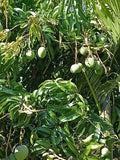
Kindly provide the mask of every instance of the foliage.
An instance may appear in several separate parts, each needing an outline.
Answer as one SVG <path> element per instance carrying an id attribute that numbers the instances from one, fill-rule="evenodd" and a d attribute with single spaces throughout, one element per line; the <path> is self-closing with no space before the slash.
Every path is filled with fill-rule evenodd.
<path id="1" fill-rule="evenodd" d="M 26 145 L 29 149 L 29 154 L 27 159 L 49 159 L 47 160 L 58 159 L 63 160 L 67 159 L 80 160 L 93 159 L 99 160 L 119 158 L 120 136 L 120 110 L 119 103 L 120 99 L 119 92 L 120 88 L 119 51 L 119 16 L 120 6 L 118 0 L 104 0 L 106 1 L 98 0 L 94 1 L 88 0 L 63 0 L 59 1 L 51 0 L 42 0 L 24 1 L 2 0 L 0 3 L 0 121 L 1 125 L 0 130 L 0 158 L 6 158 L 14 157 L 15 148 L 20 145 Z M 82 66 L 75 74 L 70 73 L 70 68 L 79 64 Z M 44 48 L 45 56 L 39 56 L 39 48 Z M 82 54 L 81 48 L 85 48 L 85 53 Z M 33 53 L 32 57 L 28 57 L 29 53 Z"/>
<path id="2" fill-rule="evenodd" d="M 98 155 L 100 156 L 100 148 L 104 146 L 98 142 L 104 137 L 106 142 L 109 141 L 115 137 L 114 132 L 112 137 L 109 137 L 109 133 L 111 132 L 111 124 L 98 116 L 94 114 L 89 110 L 89 106 L 86 100 L 79 94 L 76 86 L 70 81 L 64 81 L 60 79 L 54 80 L 48 80 L 42 83 L 39 89 L 34 91 L 30 94 L 26 95 L 26 92 L 19 92 L 18 97 L 14 95 L 14 90 L 8 90 L 2 89 L 1 94 L 5 91 L 4 97 L 1 101 L 1 115 L 6 111 L 7 116 L 10 116 L 11 121 L 9 125 L 10 125 L 10 131 L 6 130 L 9 134 L 10 138 L 7 142 L 6 151 L 7 153 L 8 147 L 9 142 L 14 149 L 15 140 L 18 139 L 20 144 L 23 143 L 29 143 L 30 148 L 31 152 L 30 157 L 35 157 L 35 159 L 41 155 L 50 157 L 52 148 L 52 154 L 55 152 L 58 156 L 62 154 L 62 157 L 73 157 L 73 159 L 85 159 L 89 155 L 96 157 L 93 151 L 96 150 L 98 151 Z M 89 141 L 87 140 L 90 135 L 92 135 L 92 139 Z M 3 148 L 1 148 L 2 154 L 5 154 Z M 20 134 L 16 134 L 17 131 L 20 130 Z M 89 128 L 89 135 L 88 132 L 88 128 L 85 127 L 88 126 Z M 1 119 L 1 121 L 4 117 L 4 114 Z M 102 123 L 102 128 L 100 127 Z M 4 136 L 5 132 L 2 136 Z M 83 139 L 88 138 L 85 140 Z M 99 134 L 102 133 L 102 135 Z M 106 136 L 103 135 L 106 134 Z"/>

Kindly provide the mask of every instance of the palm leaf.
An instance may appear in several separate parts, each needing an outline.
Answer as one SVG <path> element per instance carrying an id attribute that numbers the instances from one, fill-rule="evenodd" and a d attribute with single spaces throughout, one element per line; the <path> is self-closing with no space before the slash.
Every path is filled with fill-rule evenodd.
<path id="1" fill-rule="evenodd" d="M 95 12 L 97 13 L 98 17 L 105 26 L 111 33 L 114 41 L 116 45 L 119 43 L 120 37 L 120 26 L 119 28 L 120 24 L 119 20 L 120 16 L 120 4 L 118 0 L 108 0 L 103 2 L 102 0 L 98 0 L 99 2 L 99 6 L 97 3 L 95 6 Z"/>

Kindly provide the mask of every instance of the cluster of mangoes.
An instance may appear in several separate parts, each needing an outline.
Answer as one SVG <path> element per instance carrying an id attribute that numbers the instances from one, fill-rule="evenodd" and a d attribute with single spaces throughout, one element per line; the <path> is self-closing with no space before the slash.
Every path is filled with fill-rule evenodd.
<path id="1" fill-rule="evenodd" d="M 40 47 L 38 50 L 38 57 L 43 58 L 46 56 L 46 51 L 45 47 Z M 33 60 L 35 58 L 35 54 L 32 50 L 28 50 L 26 53 L 26 56 L 28 60 Z"/>
<path id="2" fill-rule="evenodd" d="M 101 75 L 103 72 L 103 67 L 100 61 L 99 60 L 98 61 L 96 57 L 92 55 L 92 56 L 87 57 L 85 60 L 85 66 L 88 68 L 93 68 L 96 74 Z M 77 64 L 73 64 L 70 69 L 71 73 L 80 73 L 81 72 L 83 68 L 83 64 L 81 63 L 75 63 Z M 88 53 L 88 47 L 82 46 L 79 51 L 81 55 L 86 56 Z"/>

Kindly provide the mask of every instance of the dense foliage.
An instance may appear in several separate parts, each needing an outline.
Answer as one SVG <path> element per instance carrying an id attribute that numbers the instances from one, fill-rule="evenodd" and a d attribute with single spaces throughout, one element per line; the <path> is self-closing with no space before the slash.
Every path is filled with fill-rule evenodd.
<path id="1" fill-rule="evenodd" d="M 120 49 L 120 29 L 119 25 L 120 11 L 120 4 L 119 0 L 60 0 L 31 0 L 18 1 L 8 0 L 1 0 L 0 3 L 0 125 L 0 159 L 21 160 L 27 159 L 35 160 L 39 159 L 56 160 L 54 159 L 63 160 L 118 160 L 120 157 L 120 109 L 119 105 L 120 97 L 120 57 L 119 53 Z"/>

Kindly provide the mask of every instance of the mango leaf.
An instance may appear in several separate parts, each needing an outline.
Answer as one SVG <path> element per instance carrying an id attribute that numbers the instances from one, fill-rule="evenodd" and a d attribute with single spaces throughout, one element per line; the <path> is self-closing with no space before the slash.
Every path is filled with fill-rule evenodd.
<path id="1" fill-rule="evenodd" d="M 91 142 L 92 140 L 93 134 L 89 135 L 86 139 L 81 140 L 85 143 L 83 144 L 87 144 Z"/>
<path id="2" fill-rule="evenodd" d="M 52 143 L 56 146 L 62 141 L 62 137 L 61 136 L 58 132 L 56 128 L 55 130 L 53 130 L 51 137 L 51 139 Z"/>
<path id="3" fill-rule="evenodd" d="M 62 123 L 63 122 L 72 121 L 79 117 L 80 115 L 80 114 L 74 111 L 72 111 L 67 114 L 63 116 L 59 117 L 60 122 Z"/>
<path id="4" fill-rule="evenodd" d="M 55 113 L 51 111 L 49 111 L 50 118 L 51 117 L 54 121 L 56 123 L 58 123 L 58 119 Z"/>
<path id="5" fill-rule="evenodd" d="M 25 13 L 22 9 L 18 8 L 14 8 L 14 12 L 15 10 L 18 14 L 19 13 L 20 16 L 25 16 Z"/>
<path id="6" fill-rule="evenodd" d="M 102 159 L 96 156 L 87 156 L 87 160 L 102 160 Z"/>
<path id="7" fill-rule="evenodd" d="M 55 7 L 52 14 L 52 18 L 55 19 L 59 16 L 62 8 L 61 9 L 61 5 L 59 5 Z"/>
<path id="8" fill-rule="evenodd" d="M 7 88 L 2 88 L 1 90 L 0 88 L 0 92 L 10 95 L 16 95 L 17 93 L 17 92 Z"/>
<path id="9" fill-rule="evenodd" d="M 51 129 L 50 129 L 46 127 L 39 127 L 38 130 L 40 132 L 43 134 L 49 134 L 47 135 L 51 134 Z"/>
<path id="10" fill-rule="evenodd" d="M 4 79 L 0 79 L 0 84 L 5 84 L 6 82 L 6 80 Z"/>
<path id="11" fill-rule="evenodd" d="M 87 146 L 87 149 L 89 149 L 93 151 L 99 150 L 99 149 L 105 145 L 101 144 L 92 142 Z"/>
<path id="12" fill-rule="evenodd" d="M 40 155 L 46 152 L 47 149 L 43 147 L 36 144 L 35 143 L 33 147 L 32 145 L 31 152 L 31 153 L 37 155 L 35 156 Z"/>
<path id="13" fill-rule="evenodd" d="M 52 46 L 52 44 L 50 40 L 48 40 L 48 44 L 47 42 L 49 53 L 51 54 L 52 58 L 53 60 L 55 55 L 55 54 L 54 50 Z M 47 37 L 47 39 L 48 39 L 48 38 Z"/>
<path id="14" fill-rule="evenodd" d="M 101 131 L 101 127 L 99 123 L 98 123 L 94 126 L 96 126 L 96 128 L 94 132 L 93 140 L 95 140 L 95 142 L 98 142 L 101 134 L 100 131 Z"/>
<path id="15" fill-rule="evenodd" d="M 75 145 L 72 141 L 67 138 L 66 137 L 66 142 L 71 151 L 77 156 L 79 153 L 76 146 Z"/>
<path id="16" fill-rule="evenodd" d="M 34 145 L 35 146 L 41 146 L 47 149 L 49 149 L 51 146 L 51 144 L 49 140 L 43 140 L 39 139 L 41 140 L 37 140 Z"/>

